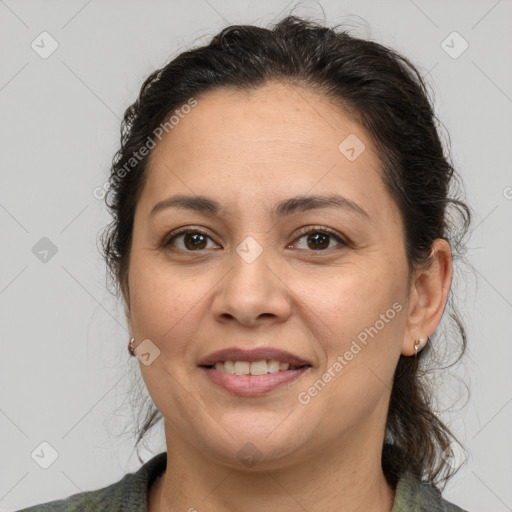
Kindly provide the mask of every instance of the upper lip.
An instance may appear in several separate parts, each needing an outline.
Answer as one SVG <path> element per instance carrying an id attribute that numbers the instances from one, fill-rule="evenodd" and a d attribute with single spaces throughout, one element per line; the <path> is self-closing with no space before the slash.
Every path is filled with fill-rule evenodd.
<path id="1" fill-rule="evenodd" d="M 198 366 L 208 366 L 213 365 L 218 362 L 231 361 L 245 361 L 252 362 L 264 360 L 276 360 L 280 362 L 287 363 L 291 366 L 298 366 L 311 365 L 308 361 L 290 352 L 269 347 L 262 347 L 249 350 L 238 348 L 230 348 L 217 351 L 210 354 L 199 361 Z"/>

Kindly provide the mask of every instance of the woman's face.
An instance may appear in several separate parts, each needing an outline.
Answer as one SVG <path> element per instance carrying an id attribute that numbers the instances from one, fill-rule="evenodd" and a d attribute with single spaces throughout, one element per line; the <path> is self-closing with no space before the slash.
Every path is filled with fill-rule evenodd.
<path id="1" fill-rule="evenodd" d="M 136 208 L 128 278 L 127 317 L 136 345 L 149 338 L 140 369 L 151 396 L 166 420 L 167 441 L 184 442 L 207 458 L 235 467 L 250 466 L 243 457 L 250 456 L 263 467 L 284 466 L 327 451 L 337 457 L 382 445 L 393 373 L 400 355 L 415 343 L 408 329 L 408 274 L 401 217 L 382 180 L 377 156 L 367 133 L 340 110 L 312 92 L 274 82 L 249 94 L 221 89 L 196 98 L 199 103 L 153 148 L 145 185 Z M 304 370 L 287 370 L 295 378 L 272 389 L 264 388 L 270 377 L 253 377 L 237 375 L 226 378 L 235 386 L 229 390 L 208 377 L 216 371 L 198 366 L 210 353 L 231 348 L 246 350 L 268 348 L 290 352 L 311 365 Z M 188 207 L 160 203 L 178 196 L 189 196 Z M 199 200 L 199 195 L 218 205 L 218 210 Z M 185 228 L 190 232 L 173 237 L 172 233 Z M 336 195 L 338 201 L 319 203 Z M 246 383 L 246 393 L 240 390 L 242 380 Z"/>

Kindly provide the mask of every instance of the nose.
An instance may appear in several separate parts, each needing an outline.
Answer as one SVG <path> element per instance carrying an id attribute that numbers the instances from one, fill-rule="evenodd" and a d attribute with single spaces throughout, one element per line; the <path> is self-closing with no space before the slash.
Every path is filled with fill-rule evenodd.
<path id="1" fill-rule="evenodd" d="M 290 317 L 291 309 L 289 290 L 286 284 L 280 278 L 275 264 L 271 269 L 264 253 L 251 263 L 243 260 L 238 254 L 234 253 L 232 260 L 232 268 L 221 282 L 221 286 L 212 303 L 212 312 L 216 320 L 222 323 L 237 322 L 245 326 L 251 327 L 259 323 L 264 324 L 284 322 Z"/>

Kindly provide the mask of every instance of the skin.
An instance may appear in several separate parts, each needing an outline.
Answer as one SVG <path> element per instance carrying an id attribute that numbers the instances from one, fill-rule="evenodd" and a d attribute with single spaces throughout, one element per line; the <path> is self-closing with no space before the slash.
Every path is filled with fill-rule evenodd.
<path id="1" fill-rule="evenodd" d="M 136 345 L 148 337 L 161 352 L 151 365 L 139 365 L 150 395 L 164 417 L 168 455 L 167 470 L 150 490 L 149 511 L 247 511 L 275 510 L 290 511 L 391 511 L 395 491 L 386 483 L 380 463 L 392 378 L 400 354 L 413 356 L 416 339 L 431 336 L 441 319 L 452 278 L 450 246 L 443 240 L 434 241 L 430 267 L 410 273 L 406 258 L 402 218 L 381 177 L 379 160 L 368 134 L 340 109 L 310 90 L 274 82 L 249 93 L 222 89 L 197 97 L 198 105 L 153 148 L 146 182 L 136 208 L 128 280 L 124 287 L 128 324 Z M 310 361 L 313 366 L 293 382 L 256 398 L 235 396 L 213 384 L 197 365 L 200 359 L 213 351 L 230 347 L 254 348 L 265 346 L 288 350 Z M 347 351 L 360 332 L 371 326 L 397 302 L 402 308 L 307 405 L 299 402 L 298 394 L 309 389 Z M 334 207 L 295 212 L 282 218 L 271 218 L 270 211 L 277 202 L 298 195 L 328 195 L 336 192 L 360 206 L 368 215 Z M 220 202 L 224 210 L 219 216 L 172 207 L 150 214 L 156 203 L 176 194 L 203 195 Z M 355 134 L 367 147 L 355 161 L 349 161 L 337 148 L 348 134 Z M 182 235 L 165 245 L 172 232 L 181 227 L 200 228 L 208 233 L 199 251 Z M 264 251 L 253 263 L 246 263 L 235 250 L 248 235 L 254 238 Z M 329 227 L 351 243 L 347 246 L 328 236 L 324 248 L 315 250 L 310 236 L 322 230 Z M 262 457 L 249 468 L 236 454 L 250 441 Z"/>

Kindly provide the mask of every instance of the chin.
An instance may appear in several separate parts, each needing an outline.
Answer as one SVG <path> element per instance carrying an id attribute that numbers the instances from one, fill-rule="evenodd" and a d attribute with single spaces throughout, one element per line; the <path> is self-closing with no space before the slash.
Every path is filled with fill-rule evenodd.
<path id="1" fill-rule="evenodd" d="M 274 470 L 299 463 L 306 456 L 304 448 L 304 439 L 297 436 L 297 431 L 300 430 L 298 425 L 293 426 L 282 424 L 276 428 L 276 423 L 269 425 L 260 425 L 256 432 L 253 425 L 248 425 L 245 431 L 240 424 L 236 429 L 229 429 L 230 436 L 225 432 L 221 439 L 212 439 L 211 435 L 207 437 L 202 437 L 202 444 L 215 462 L 220 463 L 237 470 L 255 471 Z M 310 436 L 315 437 L 314 432 Z"/>

